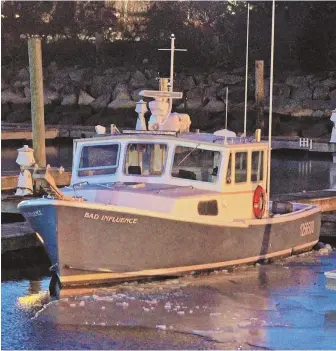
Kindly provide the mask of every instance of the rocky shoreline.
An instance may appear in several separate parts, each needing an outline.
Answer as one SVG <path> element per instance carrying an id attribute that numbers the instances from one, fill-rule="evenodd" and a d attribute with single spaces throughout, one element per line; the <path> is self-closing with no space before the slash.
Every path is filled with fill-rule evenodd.
<path id="1" fill-rule="evenodd" d="M 47 124 L 80 125 L 107 125 L 114 123 L 121 127 L 135 127 L 137 115 L 134 111 L 136 103 L 140 98 L 138 93 L 143 89 L 158 89 L 157 71 L 153 68 L 145 66 L 138 70 L 123 67 L 103 68 L 88 68 L 79 66 L 60 68 L 53 62 L 43 69 L 44 87 L 45 120 Z M 313 75 L 303 75 L 296 72 L 285 72 L 275 78 L 274 89 L 273 110 L 276 115 L 273 134 L 309 137 L 329 137 L 332 126 L 330 121 L 331 111 L 336 108 L 336 72 L 325 72 Z M 186 112 L 190 114 L 193 128 L 206 129 L 210 130 L 224 126 L 225 106 L 225 87 L 229 86 L 229 128 L 239 133 L 243 129 L 245 68 L 238 68 L 229 72 L 217 70 L 210 73 L 189 74 L 177 73 L 174 82 L 174 91 L 184 91 L 184 99 L 174 101 L 174 110 L 178 112 Z M 30 89 L 28 66 L 15 71 L 2 68 L 1 97 L 1 120 L 12 123 L 30 123 Z M 252 130 L 255 126 L 254 81 L 254 72 L 249 75 L 248 96 L 248 129 Z M 265 79 L 266 113 L 268 109 L 269 91 L 269 78 Z"/>

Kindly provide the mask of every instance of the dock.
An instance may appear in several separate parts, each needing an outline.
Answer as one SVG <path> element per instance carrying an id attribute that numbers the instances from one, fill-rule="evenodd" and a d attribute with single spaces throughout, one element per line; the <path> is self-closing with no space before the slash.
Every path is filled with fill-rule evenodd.
<path id="1" fill-rule="evenodd" d="M 68 138 L 76 139 L 77 138 L 82 138 L 91 137 L 95 135 L 95 126 L 84 126 L 62 125 L 45 125 L 45 139 Z M 32 140 L 32 128 L 31 124 L 27 124 L 9 123 L 3 122 L 5 123 L 1 123 L 1 141 L 22 140 Z"/>
<path id="2" fill-rule="evenodd" d="M 317 205 L 320 207 L 322 212 L 327 212 L 336 211 L 336 189 L 328 189 L 326 190 L 308 191 L 304 192 L 292 193 L 276 195 L 272 197 L 272 200 L 279 201 L 288 201 L 302 203 L 307 203 Z"/>
<path id="3" fill-rule="evenodd" d="M 13 223 L 1 224 L 1 254 L 7 253 L 7 252 L 19 250 L 23 249 L 27 249 L 41 246 L 41 244 L 32 228 L 30 226 L 28 222 L 17 222 Z"/>

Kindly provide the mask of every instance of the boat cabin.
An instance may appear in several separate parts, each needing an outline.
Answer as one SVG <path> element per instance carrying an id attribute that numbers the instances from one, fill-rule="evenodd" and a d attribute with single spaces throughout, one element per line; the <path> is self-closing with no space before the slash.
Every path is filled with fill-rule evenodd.
<path id="1" fill-rule="evenodd" d="M 252 211 L 252 200 L 253 194 L 258 185 L 266 189 L 266 165 L 268 148 L 266 143 L 244 138 L 226 138 L 207 133 L 179 133 L 159 131 L 125 131 L 120 134 L 95 137 L 90 139 L 79 139 L 74 141 L 73 169 L 71 185 L 74 189 L 83 184 L 95 185 L 92 200 L 99 201 L 97 197 L 97 185 L 117 188 L 123 186 L 132 189 L 132 196 L 135 200 L 136 188 L 143 195 L 139 197 L 145 201 L 144 195 L 154 192 L 169 197 L 173 196 L 182 198 L 200 196 L 210 201 L 215 199 L 220 201 L 222 208 L 226 208 L 225 215 L 232 218 L 240 207 L 242 217 L 254 217 Z M 101 198 L 102 203 L 107 199 Z M 248 204 L 244 210 L 244 203 Z"/>

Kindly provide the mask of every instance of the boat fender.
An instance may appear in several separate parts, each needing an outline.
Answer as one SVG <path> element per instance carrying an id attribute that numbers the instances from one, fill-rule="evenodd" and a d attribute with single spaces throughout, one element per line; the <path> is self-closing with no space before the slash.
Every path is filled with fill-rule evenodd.
<path id="1" fill-rule="evenodd" d="M 263 217 L 265 210 L 265 192 L 263 188 L 259 185 L 258 185 L 254 192 L 253 199 L 253 211 L 256 218 L 260 219 Z"/>

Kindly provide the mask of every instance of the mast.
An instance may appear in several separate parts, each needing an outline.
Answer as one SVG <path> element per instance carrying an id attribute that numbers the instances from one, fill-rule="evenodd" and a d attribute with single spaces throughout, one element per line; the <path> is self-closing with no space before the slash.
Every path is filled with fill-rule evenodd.
<path id="1" fill-rule="evenodd" d="M 245 95 L 244 114 L 244 134 L 243 134 L 246 138 L 246 133 L 247 133 L 246 129 L 247 111 L 247 99 L 248 79 L 248 58 L 249 38 L 249 5 L 247 2 L 247 25 L 246 44 L 246 61 L 245 80 Z"/>
<path id="2" fill-rule="evenodd" d="M 271 45 L 271 55 L 270 78 L 270 91 L 269 114 L 269 125 L 268 148 L 269 151 L 268 154 L 267 179 L 267 189 L 266 194 L 267 192 L 266 201 L 266 209 L 267 215 L 269 218 L 270 188 L 270 183 L 271 163 L 271 159 L 272 125 L 272 113 L 273 91 L 273 77 L 274 55 L 274 33 L 275 11 L 275 0 L 273 0 L 272 3 L 272 22 Z"/>

